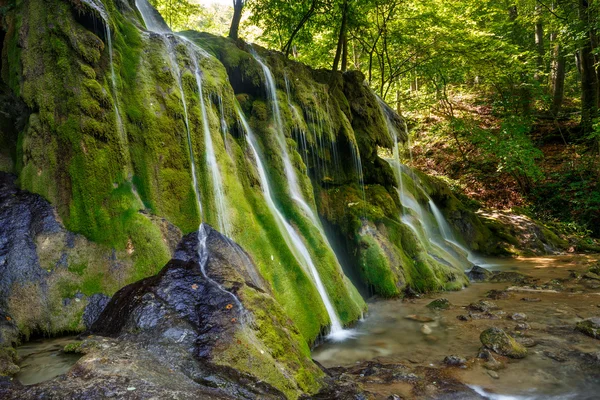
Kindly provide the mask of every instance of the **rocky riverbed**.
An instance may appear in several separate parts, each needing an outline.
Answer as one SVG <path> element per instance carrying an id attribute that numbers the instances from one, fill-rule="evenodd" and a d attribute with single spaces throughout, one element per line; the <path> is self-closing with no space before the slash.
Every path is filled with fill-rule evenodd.
<path id="1" fill-rule="evenodd" d="M 579 255 L 508 260 L 490 269 L 498 271 L 461 291 L 394 301 L 380 301 L 370 304 L 370 315 L 358 326 L 356 339 L 340 344 L 325 344 L 314 351 L 314 358 L 343 380 L 359 382 L 374 399 L 401 398 L 498 398 L 493 396 L 505 395 L 517 398 L 596 398 L 600 383 L 600 342 L 596 339 L 600 312 L 600 280 L 597 276 L 598 257 Z"/>

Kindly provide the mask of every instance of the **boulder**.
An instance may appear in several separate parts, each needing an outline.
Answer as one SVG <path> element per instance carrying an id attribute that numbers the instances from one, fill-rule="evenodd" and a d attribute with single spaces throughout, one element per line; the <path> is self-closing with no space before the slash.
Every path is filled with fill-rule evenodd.
<path id="1" fill-rule="evenodd" d="M 501 329 L 493 327 L 482 332 L 480 336 L 481 343 L 488 349 L 493 351 L 501 355 L 517 359 L 527 357 L 527 349 L 513 338 L 507 334 Z"/>
<path id="2" fill-rule="evenodd" d="M 444 310 L 449 309 L 451 305 L 448 299 L 443 298 L 439 298 L 439 299 L 434 300 L 427 305 L 428 308 L 435 310 Z"/>
<path id="3" fill-rule="evenodd" d="M 465 365 L 467 361 L 463 358 L 455 355 L 449 355 L 451 356 L 446 356 L 444 359 L 444 364 L 451 366 L 463 366 Z"/>
<path id="4" fill-rule="evenodd" d="M 88 303 L 84 310 L 83 317 L 83 322 L 86 328 L 86 329 L 90 329 L 96 320 L 102 312 L 108 303 L 110 298 L 106 295 L 99 293 L 93 295 L 88 298 Z"/>
<path id="5" fill-rule="evenodd" d="M 478 302 L 469 304 L 468 309 L 472 311 L 479 312 L 487 313 L 488 312 L 501 309 L 500 308 L 499 306 L 498 306 L 493 302 L 486 300 L 479 300 Z"/>
<path id="6" fill-rule="evenodd" d="M 593 317 L 588 319 L 587 319 L 577 323 L 576 328 L 579 331 L 591 337 L 596 339 L 600 339 L 600 317 Z"/>
<path id="7" fill-rule="evenodd" d="M 41 384 L 0 393 L 0 397 L 12 399 L 34 399 L 41 395 L 59 398 L 101 398 L 105 397 L 130 398 L 263 398 L 267 399 L 296 398 L 303 394 L 315 394 L 324 384 L 324 373 L 310 360 L 310 350 L 298 330 L 267 291 L 261 290 L 262 282 L 252 277 L 255 267 L 248 256 L 239 246 L 208 226 L 203 226 L 200 231 L 187 235 L 179 246 L 176 259 L 171 260 L 158 274 L 126 286 L 112 297 L 89 330 L 90 338 L 79 346 L 85 354 L 71 370 L 79 372 Z M 103 299 L 97 295 L 88 316 L 92 319 L 93 311 L 99 309 Z"/>
<path id="8" fill-rule="evenodd" d="M 476 265 L 474 265 L 466 274 L 470 281 L 477 282 L 483 282 L 488 280 L 493 274 L 492 272 L 486 269 Z"/>

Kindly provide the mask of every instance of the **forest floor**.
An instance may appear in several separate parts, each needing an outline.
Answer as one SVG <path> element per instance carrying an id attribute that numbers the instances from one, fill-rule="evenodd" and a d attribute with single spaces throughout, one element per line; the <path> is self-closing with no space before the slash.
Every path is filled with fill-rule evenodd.
<path id="1" fill-rule="evenodd" d="M 451 118 L 446 107 L 435 108 L 428 114 L 413 114 L 408 117 L 411 140 L 410 151 L 406 148 L 404 157 L 408 164 L 434 176 L 444 179 L 456 193 L 463 194 L 479 203 L 482 208 L 504 210 L 527 215 L 541 221 L 572 242 L 584 241 L 589 248 L 583 249 L 599 251 L 600 230 L 593 231 L 593 227 L 600 224 L 600 157 L 597 150 L 575 139 L 578 131 L 577 115 L 569 112 L 576 107 L 566 106 L 564 115 L 556 120 L 541 114 L 532 118 L 531 128 L 527 135 L 536 149 L 540 150 L 542 155 L 535 163 L 541 172 L 540 178 L 524 186 L 515 175 L 504 170 L 497 158 L 477 145 L 473 133 L 475 129 L 487 131 L 492 135 L 499 130 L 502 122 L 489 105 L 490 101 L 472 96 L 456 95 L 450 100 L 453 105 Z M 461 122 L 452 126 L 451 119 Z"/>

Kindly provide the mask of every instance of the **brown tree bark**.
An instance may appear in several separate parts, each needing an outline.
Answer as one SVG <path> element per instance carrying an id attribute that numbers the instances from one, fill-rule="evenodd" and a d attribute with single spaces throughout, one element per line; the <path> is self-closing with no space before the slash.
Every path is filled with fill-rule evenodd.
<path id="1" fill-rule="evenodd" d="M 566 58 L 564 52 L 560 43 L 556 43 L 554 47 L 553 54 L 551 80 L 552 102 L 550 113 L 555 117 L 557 116 L 561 108 L 564 97 L 565 74 L 566 70 Z"/>
<path id="2" fill-rule="evenodd" d="M 591 132 L 594 119 L 598 117 L 599 113 L 599 85 L 595 62 L 593 43 L 593 37 L 594 33 L 590 18 L 589 4 L 587 0 L 579 0 L 579 18 L 585 28 L 585 37 L 579 53 L 581 68 L 581 126 L 583 133 Z"/>
<path id="3" fill-rule="evenodd" d="M 338 39 L 337 47 L 332 70 L 337 71 L 339 66 L 343 51 L 344 43 L 347 39 L 347 24 L 348 4 L 348 0 L 344 0 L 342 8 L 342 19 Z"/>
<path id="4" fill-rule="evenodd" d="M 237 40 L 239 33 L 239 26 L 241 19 L 243 8 L 246 0 L 233 0 L 234 13 L 232 18 L 232 22 L 230 27 L 229 36 L 232 39 Z"/>

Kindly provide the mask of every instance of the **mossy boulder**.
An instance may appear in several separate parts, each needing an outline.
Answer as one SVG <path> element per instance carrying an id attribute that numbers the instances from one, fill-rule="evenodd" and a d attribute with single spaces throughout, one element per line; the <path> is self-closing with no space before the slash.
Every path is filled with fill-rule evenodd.
<path id="1" fill-rule="evenodd" d="M 506 333 L 500 328 L 493 327 L 481 332 L 480 339 L 481 343 L 488 349 L 493 351 L 498 354 L 512 358 L 519 359 L 527 357 L 527 349 Z"/>
<path id="2" fill-rule="evenodd" d="M 600 317 L 594 317 L 578 322 L 575 328 L 579 331 L 591 337 L 596 339 L 600 339 Z"/>
<path id="3" fill-rule="evenodd" d="M 21 370 L 17 364 L 17 355 L 15 349 L 11 347 L 0 347 L 0 376 L 8 376 L 13 375 L 19 372 Z"/>
<path id="4" fill-rule="evenodd" d="M 451 304 L 449 300 L 445 298 L 440 298 L 435 300 L 434 300 L 428 304 L 427 305 L 428 308 L 435 310 L 446 310 L 450 308 Z"/>
<path id="5" fill-rule="evenodd" d="M 156 275 L 125 287 L 115 294 L 91 329 L 93 333 L 132 341 L 145 347 L 164 346 L 165 352 L 171 351 L 172 346 L 189 352 L 197 365 L 190 367 L 203 376 L 208 365 L 225 381 L 238 381 L 240 374 L 251 382 L 263 382 L 267 394 L 279 391 L 289 398 L 317 392 L 322 384 L 323 372 L 310 360 L 310 351 L 297 328 L 293 325 L 270 295 L 267 287 L 247 254 L 233 242 L 207 226 L 201 229 L 202 239 L 195 233 L 186 236 L 176 255 L 177 259 L 172 260 Z"/>

